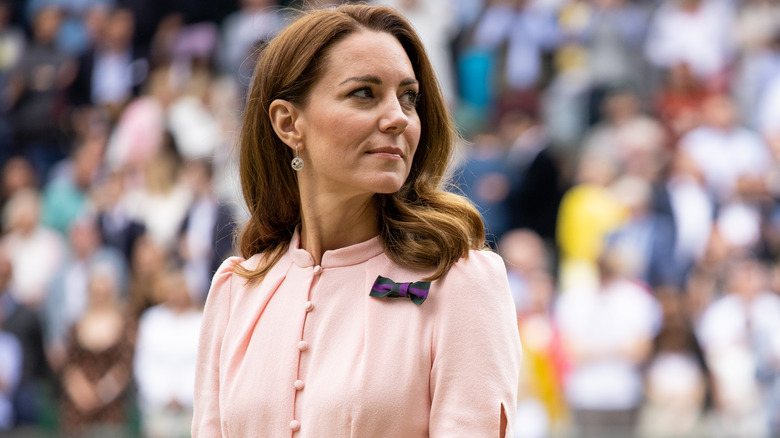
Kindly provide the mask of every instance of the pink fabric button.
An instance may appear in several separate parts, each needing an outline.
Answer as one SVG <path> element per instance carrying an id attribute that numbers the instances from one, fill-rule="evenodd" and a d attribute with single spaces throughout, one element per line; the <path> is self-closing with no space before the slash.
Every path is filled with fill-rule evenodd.
<path id="1" fill-rule="evenodd" d="M 291 430 L 294 431 L 296 431 L 300 429 L 300 422 L 297 420 L 292 420 L 289 425 Z"/>
<path id="2" fill-rule="evenodd" d="M 320 265 L 316 265 L 314 268 L 313 273 L 314 271 L 314 275 L 319 275 L 322 273 L 323 269 Z"/>
<path id="3" fill-rule="evenodd" d="M 304 351 L 308 348 L 308 344 L 304 341 L 299 341 L 299 342 L 297 345 L 297 346 L 300 351 Z"/>
<path id="4" fill-rule="evenodd" d="M 314 307 L 312 302 L 310 301 L 306 301 L 305 304 L 305 310 L 308 312 L 312 310 L 313 308 Z"/>
<path id="5" fill-rule="evenodd" d="M 294 385 L 295 389 L 299 391 L 303 389 L 305 385 L 303 381 L 301 380 L 296 380 L 294 383 Z"/>

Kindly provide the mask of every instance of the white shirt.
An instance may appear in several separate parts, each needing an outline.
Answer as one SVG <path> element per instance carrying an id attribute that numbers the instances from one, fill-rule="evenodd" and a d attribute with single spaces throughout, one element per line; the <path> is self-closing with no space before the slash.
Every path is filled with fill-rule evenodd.
<path id="1" fill-rule="evenodd" d="M 780 296 L 770 292 L 765 292 L 748 302 L 740 295 L 728 294 L 715 301 L 705 311 L 697 328 L 697 335 L 710 365 L 712 374 L 718 385 L 720 398 L 727 409 L 750 409 L 762 405 L 761 390 L 756 379 L 756 370 L 759 365 L 758 349 L 771 350 L 780 340 Z M 780 360 L 780 352 L 774 352 L 778 356 L 773 359 Z"/>
<path id="2" fill-rule="evenodd" d="M 555 313 L 562 339 L 590 350 L 609 350 L 634 342 L 643 342 L 652 339 L 660 326 L 661 316 L 660 306 L 654 297 L 638 284 L 627 280 L 617 280 L 602 290 L 571 290 L 563 292 L 556 303 Z M 602 357 L 574 367 L 564 385 L 565 395 L 571 406 L 577 409 L 614 410 L 629 409 L 638 406 L 643 398 L 642 377 L 639 366 L 607 353 Z"/>
<path id="3" fill-rule="evenodd" d="M 139 393 L 139 397 L 142 409 L 161 409 L 174 399 L 184 406 L 192 407 L 198 337 L 202 316 L 201 312 L 193 310 L 178 315 L 164 305 L 150 307 L 142 316 L 139 323 L 138 336 L 134 361 L 134 371 Z"/>
<path id="4" fill-rule="evenodd" d="M 13 267 L 13 275 L 11 291 L 12 295 L 18 302 L 38 309 L 43 301 L 46 292 L 51 282 L 58 271 L 63 260 L 65 249 L 64 240 L 56 232 L 43 227 L 39 227 L 28 236 L 23 236 L 15 233 L 6 235 L 2 243 L 7 253 L 11 255 L 11 260 Z"/>
<path id="5" fill-rule="evenodd" d="M 665 68 L 686 62 L 697 76 L 707 78 L 719 73 L 725 68 L 732 51 L 732 47 L 730 30 L 734 19 L 732 8 L 726 0 L 702 0 L 699 9 L 695 11 L 686 11 L 679 7 L 675 0 L 665 0 L 658 9 L 652 20 L 646 41 L 645 54 L 650 62 L 659 67 Z"/>
<path id="6" fill-rule="evenodd" d="M 736 127 L 728 131 L 724 131 L 708 126 L 700 126 L 687 134 L 679 141 L 683 150 L 696 164 L 703 174 L 708 188 L 718 200 L 724 201 L 733 195 L 739 178 L 745 176 L 760 176 L 764 174 L 770 169 L 773 160 L 767 148 L 758 135 L 753 132 L 741 127 Z"/>
<path id="7" fill-rule="evenodd" d="M 98 52 L 95 57 L 92 79 L 92 89 L 91 96 L 93 101 L 98 104 L 115 104 L 122 103 L 132 95 L 133 77 L 131 66 L 132 58 L 129 52 L 117 53 L 102 53 Z"/>

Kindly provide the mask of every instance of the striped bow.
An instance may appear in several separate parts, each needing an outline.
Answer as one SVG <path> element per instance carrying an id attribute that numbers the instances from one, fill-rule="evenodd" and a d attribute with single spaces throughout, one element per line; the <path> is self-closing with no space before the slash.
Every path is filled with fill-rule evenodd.
<path id="1" fill-rule="evenodd" d="M 398 283 L 382 276 L 378 276 L 371 289 L 369 296 L 378 298 L 389 297 L 409 297 L 413 303 L 420 305 L 424 302 L 428 295 L 431 282 L 425 281 Z"/>

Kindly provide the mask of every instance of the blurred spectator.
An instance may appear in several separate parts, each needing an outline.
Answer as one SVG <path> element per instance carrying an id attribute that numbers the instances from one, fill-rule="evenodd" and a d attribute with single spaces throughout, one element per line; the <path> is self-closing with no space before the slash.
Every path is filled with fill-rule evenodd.
<path id="1" fill-rule="evenodd" d="M 105 108 L 113 115 L 112 119 L 116 119 L 124 105 L 140 92 L 140 86 L 148 74 L 150 67 L 144 53 L 133 45 L 135 18 L 129 9 L 116 8 L 110 11 L 101 29 L 100 38 L 93 47 L 78 58 L 78 72 L 69 91 L 69 100 L 71 105 L 77 107 L 92 105 Z"/>
<path id="2" fill-rule="evenodd" d="M 747 1 L 739 3 L 734 28 L 734 38 L 739 48 L 747 52 L 759 51 L 767 47 L 780 30 L 780 3 L 774 0 L 747 0 Z"/>
<path id="3" fill-rule="evenodd" d="M 773 0 L 751 0 L 740 3 L 735 29 L 735 40 L 740 45 L 741 57 L 736 67 L 733 89 L 745 124 L 761 131 L 773 124 L 767 117 L 777 113 L 775 104 L 770 100 L 773 81 L 780 76 L 780 21 L 780 4 Z"/>
<path id="4" fill-rule="evenodd" d="M 27 15 L 33 17 L 42 7 L 57 6 L 62 11 L 62 23 L 56 35 L 56 44 L 59 49 L 74 56 L 78 56 L 90 47 L 99 38 L 94 25 L 100 22 L 102 14 L 114 4 L 115 0 L 26 0 Z"/>
<path id="5" fill-rule="evenodd" d="M 701 123 L 701 105 L 707 94 L 707 91 L 699 80 L 693 73 L 689 65 L 685 63 L 678 63 L 669 67 L 664 73 L 664 81 L 656 95 L 654 108 L 659 120 L 667 130 L 667 146 L 671 148 L 675 147 L 679 139 Z"/>
<path id="6" fill-rule="evenodd" d="M 710 395 L 709 386 L 710 377 L 704 356 L 694 332 L 685 298 L 678 293 L 666 292 L 658 295 L 663 313 L 663 323 L 653 341 L 653 351 L 647 367 L 646 375 L 647 399 L 641 414 L 639 436 L 648 438 L 704 436 L 705 426 L 705 409 Z"/>
<path id="7" fill-rule="evenodd" d="M 2 0 L 0 4 L 0 91 L 0 127 L 0 167 L 3 167 L 14 151 L 13 132 L 12 122 L 9 117 L 8 93 L 10 77 L 20 61 L 26 42 L 25 37 L 21 29 L 11 23 L 14 3 L 10 0 Z"/>
<path id="8" fill-rule="evenodd" d="M 698 170 L 689 160 L 684 157 L 682 152 L 678 152 L 677 157 L 673 162 L 668 175 L 664 183 L 669 202 L 675 230 L 674 257 L 674 265 L 678 267 L 678 272 L 684 277 L 694 265 L 704 257 L 714 228 L 715 206 L 713 197 L 707 190 Z"/>
<path id="9" fill-rule="evenodd" d="M 625 222 L 613 233 L 607 237 L 607 246 L 617 249 L 626 259 L 624 263 L 630 277 L 640 281 L 655 290 L 662 288 L 677 288 L 681 283 L 682 274 L 675 263 L 674 256 L 675 233 L 672 218 L 651 211 L 651 186 L 645 181 L 635 176 L 624 176 L 614 184 L 613 191 L 623 205 L 627 208 L 628 216 Z"/>
<path id="10" fill-rule="evenodd" d="M 213 191 L 213 162 L 206 160 L 193 160 L 185 168 L 184 177 L 194 197 L 193 201 L 182 224 L 179 239 L 179 255 L 184 263 L 183 271 L 194 302 L 199 303 L 204 302 L 212 278 L 222 261 L 233 253 L 233 236 L 235 225 L 231 208 L 217 199 Z"/>
<path id="11" fill-rule="evenodd" d="M 71 224 L 81 216 L 85 215 L 90 208 L 89 193 L 93 182 L 97 177 L 103 163 L 103 155 L 105 148 L 105 139 L 92 137 L 86 140 L 75 148 L 71 157 L 58 164 L 52 171 L 52 177 L 46 184 L 43 191 L 42 216 L 41 220 L 43 225 L 66 235 L 70 228 Z"/>
<path id="12" fill-rule="evenodd" d="M 530 287 L 531 279 L 537 272 L 551 272 L 551 257 L 542 239 L 532 231 L 524 229 L 514 229 L 504 233 L 498 243 L 498 252 L 504 260 L 506 267 L 511 292 L 514 299 L 518 318 L 531 311 L 533 303 Z"/>
<path id="13" fill-rule="evenodd" d="M 593 124 L 600 120 L 601 110 L 601 102 L 606 92 L 616 87 L 635 84 L 643 77 L 643 59 L 641 55 L 641 47 L 645 34 L 647 14 L 640 4 L 624 0 L 599 0 L 591 2 L 577 0 L 568 3 L 561 15 L 562 32 L 568 45 L 582 48 L 585 53 L 589 86 L 589 124 Z"/>
<path id="14" fill-rule="evenodd" d="M 147 235 L 142 235 L 137 240 L 134 247 L 131 262 L 130 295 L 129 307 L 131 316 L 137 320 L 145 310 L 164 301 L 164 299 L 155 295 L 158 291 L 153 287 L 165 270 L 167 253 Z"/>
<path id="15" fill-rule="evenodd" d="M 780 297 L 769 289 L 767 268 L 755 258 L 747 257 L 730 261 L 723 297 L 716 300 L 706 309 L 697 328 L 697 333 L 713 376 L 715 407 L 718 413 L 718 428 L 723 431 L 723 436 L 741 436 L 762 437 L 769 436 L 770 415 L 765 388 L 769 382 L 762 382 L 762 377 L 775 375 L 780 370 L 776 346 L 780 337 Z"/>
<path id="16" fill-rule="evenodd" d="M 509 112 L 502 118 L 500 129 L 502 135 L 511 146 L 508 152 L 507 161 L 512 184 L 507 201 L 509 212 L 510 228 L 528 228 L 536 232 L 549 244 L 554 244 L 556 235 L 555 224 L 563 191 L 564 182 L 558 158 L 551 150 L 549 137 L 546 128 L 533 116 L 519 112 Z"/>
<path id="17" fill-rule="evenodd" d="M 634 435 L 639 409 L 644 398 L 642 367 L 649 357 L 653 339 L 659 328 L 662 316 L 658 303 L 649 292 L 626 275 L 626 254 L 613 250 L 605 253 L 599 260 L 599 284 L 595 287 L 577 287 L 562 292 L 555 307 L 555 316 L 570 366 L 564 385 L 566 398 L 574 414 L 578 436 L 585 438 L 622 438 Z"/>
<path id="18" fill-rule="evenodd" d="M 773 37 L 767 44 L 766 48 L 755 56 L 757 65 L 753 75 L 746 75 L 745 81 L 754 84 L 754 98 L 747 103 L 752 104 L 749 111 L 745 111 L 749 122 L 753 123 L 760 134 L 764 135 L 767 140 L 775 139 L 774 145 L 779 144 L 775 141 L 780 135 L 780 104 L 778 100 L 780 96 L 780 24 Z M 775 145 L 775 155 L 779 148 Z M 774 6 L 780 10 L 780 5 Z"/>
<path id="19" fill-rule="evenodd" d="M 95 270 L 108 270 L 117 281 L 120 294 L 126 298 L 128 277 L 125 259 L 121 253 L 113 248 L 104 246 L 100 239 L 99 230 L 93 218 L 88 216 L 80 219 L 71 225 L 69 232 L 70 242 L 67 260 L 61 267 L 47 294 L 43 316 L 46 327 L 47 355 L 53 368 L 59 369 L 65 360 L 65 348 L 68 335 L 72 326 L 79 321 L 86 310 L 89 299 L 89 281 Z"/>
<path id="20" fill-rule="evenodd" d="M 562 291 L 577 285 L 596 285 L 598 276 L 597 262 L 602 253 L 606 236 L 620 228 L 626 218 L 626 210 L 609 188 L 618 173 L 617 165 L 610 155 L 592 152 L 583 156 L 579 163 L 577 184 L 566 192 L 562 199 L 557 220 L 557 241 L 560 252 L 560 268 L 559 279 Z"/>
<path id="21" fill-rule="evenodd" d="M 143 224 L 148 235 L 159 245 L 167 251 L 173 251 L 176 247 L 177 235 L 192 200 L 192 193 L 185 187 L 180 178 L 182 163 L 182 158 L 179 153 L 171 135 L 167 133 L 163 146 L 143 168 L 144 174 L 143 185 L 127 192 L 126 197 L 127 206 L 132 209 L 129 214 L 138 222 Z"/>
<path id="22" fill-rule="evenodd" d="M 2 329 L 13 335 L 21 342 L 23 362 L 19 384 L 14 394 L 13 403 L 15 414 L 15 424 L 20 425 L 41 424 L 43 415 L 43 408 L 51 394 L 51 374 L 45 358 L 43 340 L 43 330 L 38 314 L 31 309 L 17 302 L 10 293 L 12 273 L 12 266 L 10 256 L 0 249 L 0 317 Z"/>
<path id="23" fill-rule="evenodd" d="M 645 45 L 645 53 L 649 61 L 658 68 L 669 68 L 680 63 L 687 63 L 696 76 L 706 82 L 710 87 L 724 89 L 728 65 L 733 56 L 734 45 L 730 38 L 730 32 L 733 27 L 734 15 L 732 3 L 724 0 L 663 0 L 652 17 Z"/>
<path id="24" fill-rule="evenodd" d="M 17 150 L 28 158 L 36 171 L 40 183 L 46 182 L 48 172 L 52 165 L 67 155 L 68 143 L 61 128 L 66 116 L 66 109 L 62 104 L 66 89 L 72 83 L 76 70 L 75 64 L 70 56 L 56 48 L 55 40 L 61 21 L 61 12 L 55 5 L 41 7 L 35 14 L 33 25 L 33 41 L 24 51 L 18 67 L 12 76 L 8 88 Z"/>
<path id="25" fill-rule="evenodd" d="M 550 80 L 549 86 L 545 90 L 541 100 L 542 119 L 547 128 L 552 143 L 561 150 L 562 157 L 566 158 L 565 167 L 568 171 L 567 176 L 572 179 L 571 175 L 578 166 L 579 150 L 582 137 L 586 135 L 589 124 L 588 119 L 590 115 L 588 97 L 590 83 L 587 70 L 587 56 L 583 49 L 575 45 L 562 45 L 552 56 L 552 62 L 557 72 Z M 575 10 L 571 13 L 575 22 L 579 13 Z M 562 17 L 566 11 L 561 11 Z"/>
<path id="26" fill-rule="evenodd" d="M 100 231 L 101 241 L 110 247 L 114 248 L 122 253 L 129 264 L 135 242 L 144 232 L 144 226 L 131 216 L 131 210 L 124 195 L 126 182 L 124 172 L 114 172 L 95 184 L 92 198 L 96 212 L 96 220 Z"/>
<path id="27" fill-rule="evenodd" d="M 498 112 L 499 117 L 507 110 L 522 110 L 534 113 L 538 111 L 538 98 L 536 86 L 540 80 L 543 69 L 542 60 L 543 52 L 551 50 L 558 42 L 558 32 L 554 10 L 525 0 L 498 0 L 488 2 L 483 15 L 477 22 L 473 38 L 473 46 L 483 48 L 499 53 L 502 46 L 506 44 L 505 58 L 496 64 L 504 65 L 504 70 L 491 80 L 497 81 Z"/>
<path id="28" fill-rule="evenodd" d="M 278 0 L 241 0 L 239 10 L 226 17 L 222 27 L 222 32 L 219 53 L 219 64 L 221 72 L 235 77 L 240 84 L 248 86 L 254 67 L 252 53 L 256 48 L 258 44 L 269 40 L 283 28 L 283 19 Z"/>
<path id="29" fill-rule="evenodd" d="M 38 185 L 35 172 L 28 160 L 23 157 L 15 156 L 8 160 L 2 168 L 0 175 L 1 180 L 0 187 L 0 207 L 4 207 L 8 200 L 10 200 L 18 191 L 26 189 L 35 189 Z"/>
<path id="30" fill-rule="evenodd" d="M 771 166 L 772 158 L 766 146 L 757 134 L 739 125 L 737 112 L 733 100 L 726 94 L 716 94 L 708 97 L 703 104 L 703 125 L 690 132 L 680 140 L 680 146 L 685 156 L 690 158 L 706 183 L 708 188 L 721 205 L 737 197 L 754 197 L 761 193 L 763 180 Z"/>
<path id="31" fill-rule="evenodd" d="M 165 141 L 166 109 L 174 99 L 175 93 L 174 87 L 171 83 L 170 72 L 167 68 L 152 71 L 147 81 L 144 94 L 132 100 L 122 112 L 117 123 L 112 132 L 107 149 L 106 161 L 110 170 L 126 172 L 126 176 L 134 182 L 142 178 L 144 165 L 152 159 L 163 146 Z"/>
<path id="32" fill-rule="evenodd" d="M 562 383 L 565 366 L 564 356 L 558 329 L 551 315 L 551 303 L 554 288 L 551 275 L 542 271 L 537 271 L 532 276 L 529 289 L 531 293 L 533 304 L 529 312 L 521 317 L 518 323 L 521 337 L 524 341 L 524 365 L 521 371 L 518 404 L 514 426 L 514 438 L 543 438 L 562 433 L 569 418 L 565 400 L 563 396 Z"/>
<path id="33" fill-rule="evenodd" d="M 61 406 L 60 421 L 61 430 L 66 434 L 92 433 L 96 436 L 123 436 L 123 424 L 126 418 L 126 406 L 132 373 L 133 350 L 135 331 L 120 302 L 117 278 L 111 270 L 95 269 L 89 279 L 89 299 L 87 307 L 80 320 L 72 327 L 66 349 L 66 359 L 60 374 L 64 395 Z"/>
<path id="34" fill-rule="evenodd" d="M 619 166 L 619 170 L 645 179 L 649 183 L 654 182 L 664 165 L 663 149 L 665 142 L 663 127 L 656 120 L 641 113 L 639 98 L 633 90 L 623 87 L 615 87 L 606 91 L 606 95 L 602 101 L 601 112 L 604 116 L 603 120 L 591 129 L 583 142 L 583 154 L 594 153 L 609 157 Z"/>
<path id="35" fill-rule="evenodd" d="M 736 109 L 732 100 L 728 95 L 717 94 L 708 97 L 704 103 L 703 110 L 705 124 L 685 135 L 680 141 L 682 155 L 681 159 L 690 159 L 694 169 L 698 170 L 708 189 L 715 199 L 718 212 L 716 223 L 720 234 L 728 244 L 736 248 L 754 248 L 759 242 L 762 224 L 761 213 L 758 202 L 768 195 L 767 178 L 773 165 L 773 157 L 761 138 L 753 132 L 738 125 Z"/>
<path id="36" fill-rule="evenodd" d="M 183 272 L 167 271 L 155 282 L 156 294 L 163 302 L 146 310 L 139 321 L 138 334 L 134 364 L 134 375 L 138 390 L 144 436 L 151 438 L 173 438 L 189 436 L 192 418 L 193 388 L 197 350 L 197 340 L 202 314 L 193 304 Z"/>
<path id="37" fill-rule="evenodd" d="M 12 254 L 13 276 L 11 292 L 15 300 L 37 311 L 43 303 L 47 291 L 63 259 L 65 251 L 65 243 L 60 235 L 40 224 L 40 196 L 33 190 L 27 189 L 17 193 L 6 205 L 3 212 L 4 234 L 0 241 L 0 246 L 8 254 Z"/>
<path id="38" fill-rule="evenodd" d="M 11 73 L 16 67 L 22 56 L 25 46 L 25 36 L 20 28 L 13 25 L 11 20 L 15 3 L 11 0 L 0 1 L 0 47 L 3 47 L 0 51 L 0 89 L 5 90 Z"/>
<path id="39" fill-rule="evenodd" d="M 219 120 L 212 110 L 209 100 L 211 96 L 212 78 L 208 72 L 191 77 L 184 93 L 173 101 L 168 111 L 168 127 L 175 141 L 176 147 L 185 160 L 202 159 L 213 157 L 217 149 L 225 144 L 223 131 Z"/>
<path id="40" fill-rule="evenodd" d="M 518 317 L 518 327 L 524 343 L 524 365 L 522 369 L 518 405 L 514 427 L 514 438 L 548 437 L 563 430 L 568 416 L 562 390 L 562 382 L 566 366 L 557 326 L 552 316 L 552 303 L 555 291 L 554 281 L 550 272 L 549 255 L 541 238 L 534 233 L 526 230 L 513 230 L 504 234 L 499 242 L 499 252 L 506 262 L 511 291 L 515 300 Z"/>
<path id="41" fill-rule="evenodd" d="M 473 142 L 469 147 L 465 161 L 457 173 L 458 177 L 457 184 L 466 196 L 474 203 L 481 214 L 484 222 L 487 241 L 494 245 L 503 233 L 508 230 L 509 222 L 506 200 L 509 193 L 511 183 L 506 162 L 506 149 L 501 138 L 494 135 L 486 134 L 475 137 Z"/>
<path id="42" fill-rule="evenodd" d="M 15 414 L 13 404 L 13 399 L 22 376 L 23 358 L 23 354 L 22 345 L 16 337 L 3 329 L 3 309 L 4 303 L 0 301 L 0 431 L 7 430 L 13 427 L 15 419 Z"/>

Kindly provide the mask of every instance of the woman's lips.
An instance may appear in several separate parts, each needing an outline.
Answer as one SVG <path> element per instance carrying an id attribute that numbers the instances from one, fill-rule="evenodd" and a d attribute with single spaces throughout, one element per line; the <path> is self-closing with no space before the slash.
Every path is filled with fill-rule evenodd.
<path id="1" fill-rule="evenodd" d="M 399 160 L 403 159 L 403 152 L 400 148 L 390 147 L 383 147 L 379 148 L 375 148 L 367 152 L 373 155 L 387 158 Z"/>

